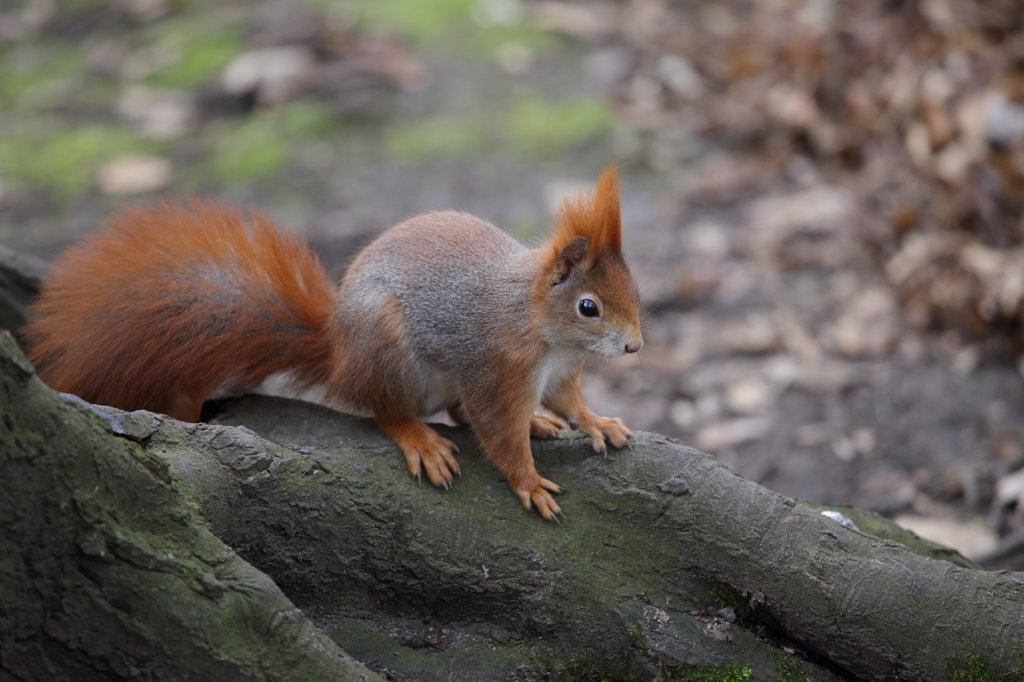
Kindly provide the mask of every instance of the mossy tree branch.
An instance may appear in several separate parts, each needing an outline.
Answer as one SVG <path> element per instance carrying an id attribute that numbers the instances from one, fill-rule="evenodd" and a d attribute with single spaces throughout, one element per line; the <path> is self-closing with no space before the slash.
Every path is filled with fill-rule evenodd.
<path id="1" fill-rule="evenodd" d="M 175 486 L 167 463 L 126 438 L 114 436 L 117 422 L 56 394 L 38 381 L 10 335 L 0 332 L 0 679 L 86 682 L 113 679 L 194 680 L 380 680 L 312 625 L 267 576 L 246 563 L 218 539 Z"/>
<path id="2" fill-rule="evenodd" d="M 982 572 L 949 550 L 938 548 L 938 561 L 900 543 L 854 530 L 738 476 L 710 457 L 652 434 L 640 435 L 632 450 L 596 457 L 585 440 L 534 443 L 535 454 L 545 475 L 573 490 L 561 498 L 568 520 L 557 526 L 524 511 L 495 470 L 473 452 L 478 446 L 464 430 L 445 431 L 463 450 L 463 476 L 449 492 L 412 482 L 392 444 L 365 422 L 296 402 L 252 398 L 229 410 L 222 422 L 247 424 L 269 440 L 293 448 L 284 452 L 251 434 L 192 427 L 192 437 L 223 443 L 212 452 L 174 430 L 185 428 L 164 420 L 151 436 L 222 537 L 275 578 L 300 605 L 332 623 L 373 603 L 399 614 L 427 615 L 444 623 L 488 622 L 510 641 L 525 644 L 535 658 L 561 661 L 621 653 L 637 673 L 661 665 L 728 664 L 736 660 L 768 675 L 777 663 L 745 630 L 733 627 L 731 644 L 709 636 L 710 623 L 693 615 L 722 600 L 722 586 L 755 602 L 747 617 L 777 624 L 785 637 L 829 663 L 868 679 L 941 680 L 952 657 L 978 654 L 1002 670 L 1015 669 L 1024 638 L 1024 575 Z"/>
<path id="3" fill-rule="evenodd" d="M 1015 669 L 1024 637 L 1024 575 L 983 571 L 918 554 L 902 544 L 848 528 L 733 474 L 712 458 L 654 435 L 640 435 L 632 450 L 595 457 L 584 439 L 534 444 L 543 474 L 573 490 L 560 499 L 569 519 L 555 526 L 524 510 L 464 430 L 444 431 L 463 448 L 463 475 L 448 492 L 412 482 L 393 446 L 367 422 L 296 402 L 252 398 L 231 406 L 214 425 L 189 425 L 145 412 L 127 414 L 81 406 L 41 385 L 8 335 L 0 338 L 0 557 L 0 670 L 17 679 L 301 679 L 372 679 L 372 675 L 341 651 L 294 608 L 299 606 L 349 651 L 402 679 L 534 679 L 552 670 L 568 679 L 604 674 L 650 679 L 704 666 L 748 670 L 754 679 L 776 679 L 784 671 L 827 680 L 842 669 L 865 679 L 937 680 L 945 677 L 949 660 L 976 656 L 1002 672 Z M 808 652 L 824 667 L 787 658 L 755 636 L 769 631 Z M 712 613 L 727 601 L 747 627 L 730 626 Z M 239 554 L 271 576 L 276 584 L 240 559 Z M 192 507 L 208 519 L 216 539 Z"/>

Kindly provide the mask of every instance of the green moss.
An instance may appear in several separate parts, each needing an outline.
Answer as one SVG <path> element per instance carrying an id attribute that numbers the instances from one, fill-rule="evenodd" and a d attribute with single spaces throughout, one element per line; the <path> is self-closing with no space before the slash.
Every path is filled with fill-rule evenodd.
<path id="1" fill-rule="evenodd" d="M 771 663 L 771 668 L 781 682 L 804 682 L 808 680 L 816 679 L 814 672 L 810 666 L 799 659 L 787 656 L 777 651 L 769 651 L 768 656 Z"/>
<path id="2" fill-rule="evenodd" d="M 242 185 L 273 176 L 285 169 L 288 158 L 287 147 L 283 141 L 273 136 L 272 131 L 257 121 L 251 121 L 232 129 L 226 129 L 224 135 L 217 138 L 211 150 L 211 155 L 203 165 L 203 171 L 218 182 L 227 185 Z"/>
<path id="3" fill-rule="evenodd" d="M 1014 670 L 1009 672 L 997 670 L 987 655 L 977 653 L 976 647 L 972 646 L 972 654 L 965 656 L 957 656 L 950 658 L 947 662 L 947 674 L 946 679 L 952 682 L 1024 682 L 1024 650 L 1018 653 L 1019 666 Z"/>
<path id="4" fill-rule="evenodd" d="M 203 7 L 203 3 L 193 3 L 192 7 L 175 16 L 155 23 L 151 47 L 175 55 L 167 65 L 154 72 L 147 80 L 150 84 L 163 87 L 190 89 L 216 78 L 229 62 L 243 50 L 241 28 L 233 21 L 210 15 L 209 9 Z"/>
<path id="5" fill-rule="evenodd" d="M 876 513 L 848 507 L 828 507 L 812 503 L 801 501 L 801 505 L 816 511 L 831 510 L 839 511 L 855 523 L 859 530 L 870 535 L 899 542 L 918 554 L 938 560 L 944 560 L 965 568 L 978 569 L 978 565 L 963 556 L 954 549 L 920 537 L 913 532 L 899 526 L 890 520 Z"/>
<path id="6" fill-rule="evenodd" d="M 180 57 L 170 65 L 155 73 L 149 80 L 153 84 L 164 87 L 191 88 L 213 79 L 239 51 L 239 45 L 236 36 L 221 35 L 206 43 L 202 43 L 183 49 Z"/>
<path id="7" fill-rule="evenodd" d="M 361 21 L 371 30 L 399 31 L 417 42 L 423 43 L 436 41 L 454 29 L 469 24 L 469 10 L 476 0 L 390 0 L 384 3 L 377 0 L 354 0 L 347 3 L 349 7 L 357 10 Z"/>
<path id="8" fill-rule="evenodd" d="M 497 55 L 499 49 L 508 45 L 513 44 L 528 48 L 537 55 L 560 48 L 563 44 L 559 36 L 550 32 L 541 30 L 530 24 L 514 24 L 512 25 L 498 25 L 475 31 L 472 35 L 472 45 L 478 50 L 491 55 Z"/>
<path id="9" fill-rule="evenodd" d="M 84 63 L 79 50 L 75 47 L 62 42 L 41 40 L 37 43 L 16 45 L 0 51 L 0 100 L 5 106 L 15 109 L 29 107 L 34 104 L 30 95 L 32 90 L 49 84 L 62 82 L 79 83 L 84 77 Z"/>
<path id="10" fill-rule="evenodd" d="M 336 132 L 339 124 L 337 118 L 321 103 L 312 99 L 303 99 L 291 103 L 280 110 L 278 125 L 281 132 L 294 138 L 320 139 Z"/>
<path id="11" fill-rule="evenodd" d="M 711 587 L 710 592 L 718 606 L 732 608 L 736 616 L 737 624 L 748 628 L 757 621 L 756 615 L 748 600 L 743 597 L 738 590 L 725 583 L 719 583 Z"/>
<path id="12" fill-rule="evenodd" d="M 610 132 L 612 124 L 611 114 L 606 105 L 597 99 L 586 99 L 547 101 L 537 98 L 528 98 L 517 101 L 507 118 L 509 142 L 513 148 L 532 156 L 554 156 L 566 150 L 603 137 Z"/>
<path id="13" fill-rule="evenodd" d="M 109 6 L 109 0 L 62 0 L 61 6 L 61 10 L 65 12 L 71 11 L 98 10 Z"/>
<path id="14" fill-rule="evenodd" d="M 639 626 L 635 624 L 629 624 L 628 628 L 630 633 L 631 645 L 639 650 L 643 650 L 647 648 L 647 642 Z"/>
<path id="15" fill-rule="evenodd" d="M 304 143 L 322 138 L 337 129 L 336 122 L 326 110 L 313 100 L 294 102 L 277 110 L 257 112 L 240 122 L 224 122 L 211 128 L 208 133 L 212 142 L 209 149 L 209 155 L 200 170 L 217 181 L 229 185 L 240 185 L 272 177 L 288 167 Z"/>
<path id="16" fill-rule="evenodd" d="M 386 3 L 375 0 L 349 0 L 342 5 L 357 17 L 364 28 L 372 32 L 396 32 L 416 43 L 419 52 L 443 53 L 463 57 L 494 57 L 501 46 L 513 43 L 524 46 L 538 54 L 564 44 L 558 35 L 540 29 L 526 20 L 524 15 L 499 17 L 490 15 L 479 0 L 390 0 Z M 320 0 L 320 4 L 330 9 L 337 9 L 337 0 Z"/>
<path id="17" fill-rule="evenodd" d="M 114 126 L 94 124 L 76 128 L 62 129 L 50 123 L 32 123 L 16 126 L 0 139 L 0 177 L 14 184 L 49 188 L 58 201 L 70 200 L 85 194 L 89 190 L 96 167 L 105 159 L 122 154 L 153 152 L 158 146 L 137 139 L 132 133 Z"/>
<path id="18" fill-rule="evenodd" d="M 598 661 L 589 658 L 579 657 L 569 661 L 565 668 L 550 673 L 547 679 L 551 682 L 631 682 L 637 679 L 635 675 L 629 671 L 625 657 L 606 657 L 606 661 Z"/>
<path id="19" fill-rule="evenodd" d="M 484 143 L 484 134 L 478 121 L 469 119 L 436 118 L 391 126 L 385 136 L 385 146 L 389 154 L 397 161 L 413 164 L 420 163 L 432 158 L 464 158 L 477 156 L 481 153 Z"/>
<path id="20" fill-rule="evenodd" d="M 531 653 L 512 647 L 505 647 L 479 643 L 465 643 L 447 650 L 441 650 L 430 647 L 413 648 L 394 637 L 377 631 L 368 623 L 346 620 L 343 625 L 330 631 L 329 636 L 349 654 L 360 660 L 376 661 L 376 665 L 393 670 L 399 670 L 410 679 L 449 679 L 459 681 L 482 679 L 514 679 L 517 670 L 525 666 L 531 669 L 534 664 Z"/>
<path id="21" fill-rule="evenodd" d="M 508 110 L 489 115 L 437 118 L 394 124 L 385 134 L 385 145 L 389 154 L 398 161 L 413 164 L 437 158 L 472 158 L 480 156 L 493 142 L 529 157 L 549 158 L 605 136 L 611 129 L 610 111 L 599 100 L 545 100 L 535 97 L 515 100 L 508 105 Z"/>
<path id="22" fill-rule="evenodd" d="M 753 672 L 749 665 L 745 665 L 741 668 L 737 662 L 727 667 L 719 666 L 699 666 L 684 673 L 682 679 L 688 682 L 744 682 L 752 678 Z"/>

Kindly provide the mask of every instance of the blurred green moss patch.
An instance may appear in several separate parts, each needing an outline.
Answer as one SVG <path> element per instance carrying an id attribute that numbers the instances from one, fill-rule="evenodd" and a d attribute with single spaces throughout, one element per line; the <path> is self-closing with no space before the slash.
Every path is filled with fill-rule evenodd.
<path id="1" fill-rule="evenodd" d="M 151 47 L 155 54 L 171 55 L 163 66 L 154 70 L 146 79 L 149 84 L 162 87 L 186 89 L 193 88 L 216 78 L 232 59 L 242 52 L 244 47 L 241 24 L 234 20 L 216 16 L 204 9 L 205 3 L 197 3 L 181 13 L 154 23 Z"/>
<path id="2" fill-rule="evenodd" d="M 257 111 L 240 121 L 223 121 L 212 124 L 204 131 L 204 136 L 211 141 L 207 156 L 197 170 L 202 179 L 230 186 L 266 179 L 286 170 L 304 145 L 319 141 L 327 144 L 326 138 L 338 130 L 339 122 L 328 110 L 314 99 L 297 100 L 276 110 Z"/>
<path id="3" fill-rule="evenodd" d="M 61 0 L 60 8 L 66 12 L 100 11 L 105 7 L 110 4 L 110 0 Z"/>
<path id="4" fill-rule="evenodd" d="M 80 52 L 77 48 L 51 40 L 34 44 L 13 45 L 0 51 L 0 101 L 5 106 L 15 110 L 34 107 L 37 103 L 31 95 L 33 90 L 38 90 L 50 84 L 59 83 L 80 83 L 84 76 L 84 67 Z"/>
<path id="5" fill-rule="evenodd" d="M 517 100 L 507 116 L 509 142 L 512 147 L 529 156 L 549 157 L 608 135 L 612 128 L 612 116 L 607 106 L 597 99 L 553 100 L 549 101 L 535 98 Z"/>
<path id="6" fill-rule="evenodd" d="M 516 43 L 539 52 L 562 44 L 561 39 L 553 33 L 542 30 L 527 22 L 522 3 L 515 0 L 348 0 L 343 4 L 358 17 L 361 24 L 370 31 L 397 32 L 411 40 L 421 49 L 466 55 L 493 54 L 498 47 L 509 43 Z"/>
<path id="7" fill-rule="evenodd" d="M 392 124 L 385 134 L 385 142 L 388 153 L 399 162 L 414 164 L 434 158 L 475 158 L 492 151 L 494 146 L 515 152 L 529 158 L 548 158 L 607 136 L 612 128 L 612 115 L 605 104 L 594 99 L 548 100 L 532 97 L 527 99 L 511 98 L 507 105 L 501 102 L 494 104 L 495 110 L 479 115 L 425 119 Z"/>
<path id="8" fill-rule="evenodd" d="M 433 158 L 472 158 L 480 155 L 484 147 L 485 134 L 480 121 L 470 117 L 463 118 L 438 118 L 421 120 L 405 123 L 395 123 L 385 132 L 385 145 L 389 154 L 397 161 L 411 164 L 420 163 Z"/>
<path id="9" fill-rule="evenodd" d="M 0 178 L 14 186 L 41 187 L 51 191 L 55 200 L 65 202 L 86 194 L 91 188 L 95 171 L 101 162 L 115 156 L 133 153 L 152 153 L 159 148 L 155 143 L 140 140 L 124 128 L 97 124 L 66 128 L 47 122 L 34 122 L 11 127 L 0 138 Z"/>
<path id="10" fill-rule="evenodd" d="M 467 24 L 470 18 L 469 11 L 475 0 L 349 0 L 345 5 L 357 11 L 361 22 L 372 30 L 398 31 L 420 44 L 436 41 L 454 29 Z"/>

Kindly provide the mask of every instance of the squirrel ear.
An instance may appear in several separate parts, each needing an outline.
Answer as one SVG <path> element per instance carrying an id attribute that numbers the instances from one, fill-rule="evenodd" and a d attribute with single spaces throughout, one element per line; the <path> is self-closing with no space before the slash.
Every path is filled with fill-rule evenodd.
<path id="1" fill-rule="evenodd" d="M 567 280 L 573 271 L 587 258 L 589 246 L 589 241 L 586 237 L 578 236 L 571 240 L 559 253 L 556 260 L 556 265 L 555 276 L 552 283 L 554 285 L 560 284 Z"/>

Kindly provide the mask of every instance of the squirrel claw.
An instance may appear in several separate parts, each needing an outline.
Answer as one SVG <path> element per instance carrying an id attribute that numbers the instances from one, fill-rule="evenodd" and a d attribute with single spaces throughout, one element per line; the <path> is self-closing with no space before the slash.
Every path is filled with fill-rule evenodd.
<path id="1" fill-rule="evenodd" d="M 538 487 L 554 493 L 560 493 L 566 491 L 561 486 L 547 479 L 540 478 Z"/>
<path id="2" fill-rule="evenodd" d="M 531 417 L 530 428 L 530 433 L 532 437 L 542 439 L 552 439 L 557 438 L 560 432 L 566 428 L 565 424 L 561 419 L 538 412 Z"/>
<path id="3" fill-rule="evenodd" d="M 410 472 L 419 482 L 424 472 L 432 485 L 447 490 L 451 488 L 453 474 L 462 474 L 453 453 L 458 451 L 457 446 L 451 441 L 442 437 L 435 431 L 422 422 L 413 421 L 394 426 L 388 424 L 385 429 L 397 442 L 406 460 Z"/>
<path id="4" fill-rule="evenodd" d="M 558 516 L 561 512 L 560 508 L 548 492 L 546 491 L 535 492 L 531 496 L 531 500 L 533 505 L 545 520 L 558 522 Z"/>
<path id="5" fill-rule="evenodd" d="M 520 489 L 516 491 L 526 509 L 535 508 L 545 520 L 558 522 L 559 518 L 565 518 L 551 494 L 564 490 L 552 481 L 538 477 L 539 481 L 534 489 Z"/>
<path id="6" fill-rule="evenodd" d="M 612 447 L 617 449 L 625 447 L 633 437 L 631 433 L 618 418 L 603 418 L 592 415 L 582 426 L 583 431 L 592 438 L 594 450 L 601 454 L 607 454 L 606 436 Z"/>

